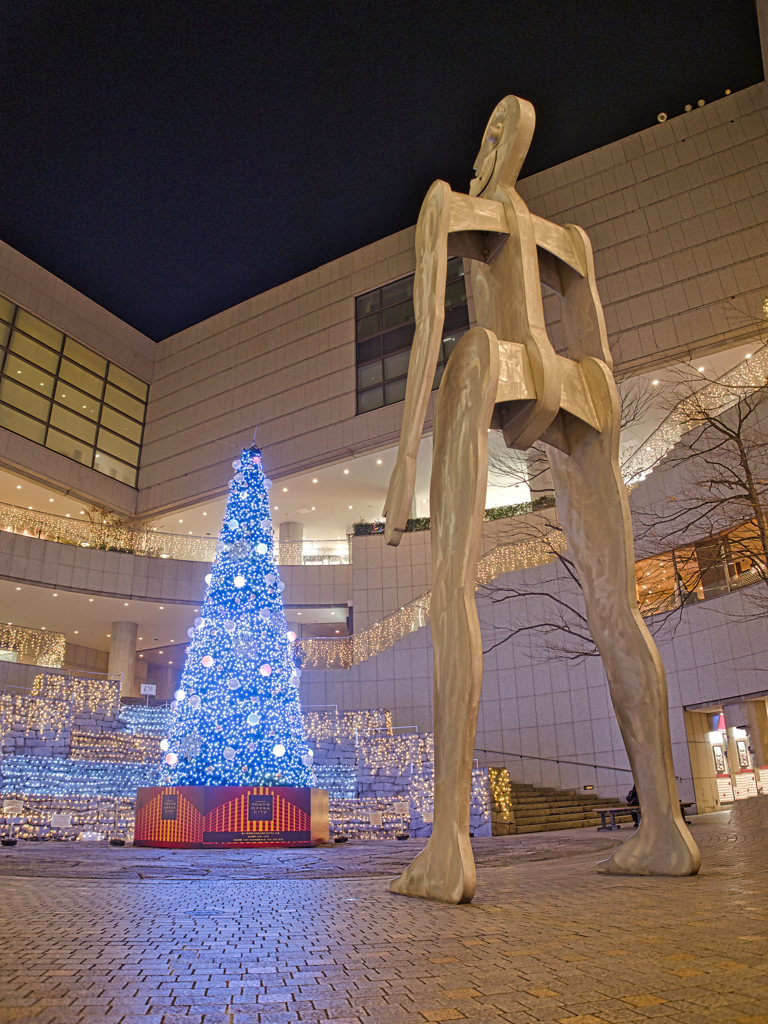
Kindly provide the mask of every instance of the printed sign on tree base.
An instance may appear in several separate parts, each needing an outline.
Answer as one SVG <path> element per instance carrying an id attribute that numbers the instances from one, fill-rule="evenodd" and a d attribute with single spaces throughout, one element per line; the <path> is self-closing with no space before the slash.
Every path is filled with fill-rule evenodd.
<path id="1" fill-rule="evenodd" d="M 183 786 L 139 787 L 137 793 L 134 845 L 139 846 L 189 849 L 203 848 L 288 847 L 310 847 L 329 841 L 328 794 L 325 790 L 306 787 L 226 786 Z"/>

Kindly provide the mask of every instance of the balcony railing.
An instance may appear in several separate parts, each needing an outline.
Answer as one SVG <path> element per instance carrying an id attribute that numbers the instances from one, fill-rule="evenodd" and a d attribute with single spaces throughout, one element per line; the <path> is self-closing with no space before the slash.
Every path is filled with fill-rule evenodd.
<path id="1" fill-rule="evenodd" d="M 215 558 L 217 537 L 204 537 L 166 533 L 158 530 L 144 530 L 128 524 L 109 521 L 101 522 L 71 518 L 0 503 L 0 530 L 81 547 L 121 552 L 145 556 L 212 563 Z M 340 540 L 275 541 L 275 562 L 279 565 L 314 565 L 347 564 L 351 562 L 351 544 L 347 538 Z"/>

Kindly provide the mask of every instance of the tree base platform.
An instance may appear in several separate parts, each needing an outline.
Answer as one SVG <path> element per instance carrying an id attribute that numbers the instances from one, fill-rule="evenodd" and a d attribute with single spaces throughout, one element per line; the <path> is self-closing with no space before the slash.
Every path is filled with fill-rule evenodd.
<path id="1" fill-rule="evenodd" d="M 328 791 L 309 787 L 224 786 L 183 786 L 139 787 L 137 791 L 134 845 L 177 849 L 275 847 L 309 847 L 329 842 Z"/>

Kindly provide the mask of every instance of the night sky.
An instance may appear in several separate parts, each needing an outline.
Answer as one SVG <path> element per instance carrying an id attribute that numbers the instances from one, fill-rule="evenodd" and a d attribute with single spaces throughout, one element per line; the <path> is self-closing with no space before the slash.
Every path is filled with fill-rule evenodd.
<path id="1" fill-rule="evenodd" d="M 646 127 L 664 110 L 672 117 L 701 98 L 711 101 L 760 81 L 763 75 L 753 0 L 622 0 L 608 2 L 525 0 L 471 2 L 231 0 L 4 0 L 0 28 L 0 238 L 154 339 L 160 339 L 249 297 L 415 222 L 423 195 L 437 177 L 466 192 L 484 124 L 498 99 L 511 91 L 534 102 L 538 126 L 522 177 Z"/>

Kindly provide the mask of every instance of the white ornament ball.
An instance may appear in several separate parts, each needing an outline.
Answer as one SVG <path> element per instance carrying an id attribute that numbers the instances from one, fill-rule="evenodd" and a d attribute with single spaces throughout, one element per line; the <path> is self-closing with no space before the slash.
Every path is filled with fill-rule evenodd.
<path id="1" fill-rule="evenodd" d="M 289 642 L 293 643 L 297 638 L 297 634 L 293 631 L 289 631 L 285 634 Z"/>
<path id="2" fill-rule="evenodd" d="M 228 521 L 228 525 L 230 529 L 234 530 L 238 529 L 239 525 L 239 519 L 233 518 Z"/>
<path id="3" fill-rule="evenodd" d="M 196 709 L 200 708 L 201 702 L 201 698 L 197 695 L 193 695 L 189 700 L 189 704 L 191 708 Z"/>
<path id="4" fill-rule="evenodd" d="M 224 620 L 223 625 L 224 628 L 227 632 L 232 633 L 235 631 L 236 625 L 233 620 Z"/>
<path id="5" fill-rule="evenodd" d="M 259 554 L 266 554 L 268 550 L 267 544 L 261 542 L 257 544 L 256 549 Z"/>
<path id="6" fill-rule="evenodd" d="M 302 674 L 300 669 L 296 668 L 295 667 L 293 671 L 293 675 L 296 679 L 300 679 L 300 678 Z"/>
<path id="7" fill-rule="evenodd" d="M 266 608 L 262 608 L 259 612 L 259 616 L 265 621 L 270 618 L 270 611 Z"/>
<path id="8" fill-rule="evenodd" d="M 245 586 L 246 580 L 242 575 L 239 575 L 234 577 L 233 583 L 236 588 L 241 589 Z"/>
<path id="9" fill-rule="evenodd" d="M 247 717 L 246 721 L 248 725 L 252 726 L 256 726 L 259 722 L 260 718 L 259 714 L 255 712 L 251 712 Z"/>
<path id="10" fill-rule="evenodd" d="M 232 468 L 238 471 L 241 467 L 241 462 L 238 458 L 238 460 L 234 460 L 232 463 Z"/>
<path id="11" fill-rule="evenodd" d="M 272 585 L 276 580 L 276 575 L 270 573 L 265 576 L 265 581 L 268 585 Z"/>
<path id="12" fill-rule="evenodd" d="M 262 676 L 267 677 L 271 675 L 272 670 L 270 665 L 265 663 L 260 666 L 259 671 Z"/>
<path id="13" fill-rule="evenodd" d="M 241 685 L 240 680 L 236 677 L 230 677 L 227 681 L 227 686 L 233 690 L 237 689 Z"/>
<path id="14" fill-rule="evenodd" d="M 174 696 L 177 702 L 182 702 L 186 697 L 186 693 L 183 689 L 179 689 L 175 691 Z"/>
<path id="15" fill-rule="evenodd" d="M 168 739 L 164 738 L 160 743 L 161 750 L 165 752 L 168 751 L 170 743 Z"/>
<path id="16" fill-rule="evenodd" d="M 268 491 L 271 487 L 272 487 L 273 483 L 272 479 L 266 478 L 265 477 L 264 484 L 265 486 Z"/>
<path id="17" fill-rule="evenodd" d="M 244 474 L 243 476 L 242 472 L 237 472 L 234 478 L 236 482 L 241 483 L 242 483 L 244 479 Z"/>
<path id="18" fill-rule="evenodd" d="M 213 667 L 214 663 L 214 659 L 211 655 L 207 655 L 202 658 L 202 663 L 203 667 L 208 668 Z"/>
<path id="19" fill-rule="evenodd" d="M 268 530 L 271 528 L 271 523 L 270 519 L 266 518 L 260 522 L 261 529 Z"/>
<path id="20" fill-rule="evenodd" d="M 193 638 L 195 634 L 195 629 L 191 626 L 187 631 L 187 633 L 188 637 Z"/>
<path id="21" fill-rule="evenodd" d="M 206 585 L 210 585 L 212 581 L 212 575 L 213 574 L 209 573 L 204 578 Z"/>
<path id="22" fill-rule="evenodd" d="M 235 759 L 236 753 L 234 748 L 227 746 L 223 752 L 223 756 L 226 760 L 231 761 Z"/>
<path id="23" fill-rule="evenodd" d="M 282 744 L 278 743 L 273 748 L 272 752 L 274 756 L 279 758 L 284 756 L 286 752 L 286 748 Z"/>
<path id="24" fill-rule="evenodd" d="M 177 754 L 170 752 L 165 756 L 165 763 L 172 766 L 176 764 L 178 760 Z"/>
<path id="25" fill-rule="evenodd" d="M 177 709 L 178 703 L 176 700 L 172 700 L 170 704 L 170 708 L 171 712 L 173 712 Z"/>
<path id="26" fill-rule="evenodd" d="M 281 581 L 278 585 L 278 590 L 281 594 L 285 589 L 285 584 Z"/>
<path id="27" fill-rule="evenodd" d="M 198 616 L 194 620 L 194 626 L 198 628 L 202 627 L 204 624 L 204 620 L 203 618 Z"/>
<path id="28" fill-rule="evenodd" d="M 313 758 L 311 754 L 306 754 L 301 758 L 302 764 L 306 767 L 311 767 L 313 763 Z"/>

